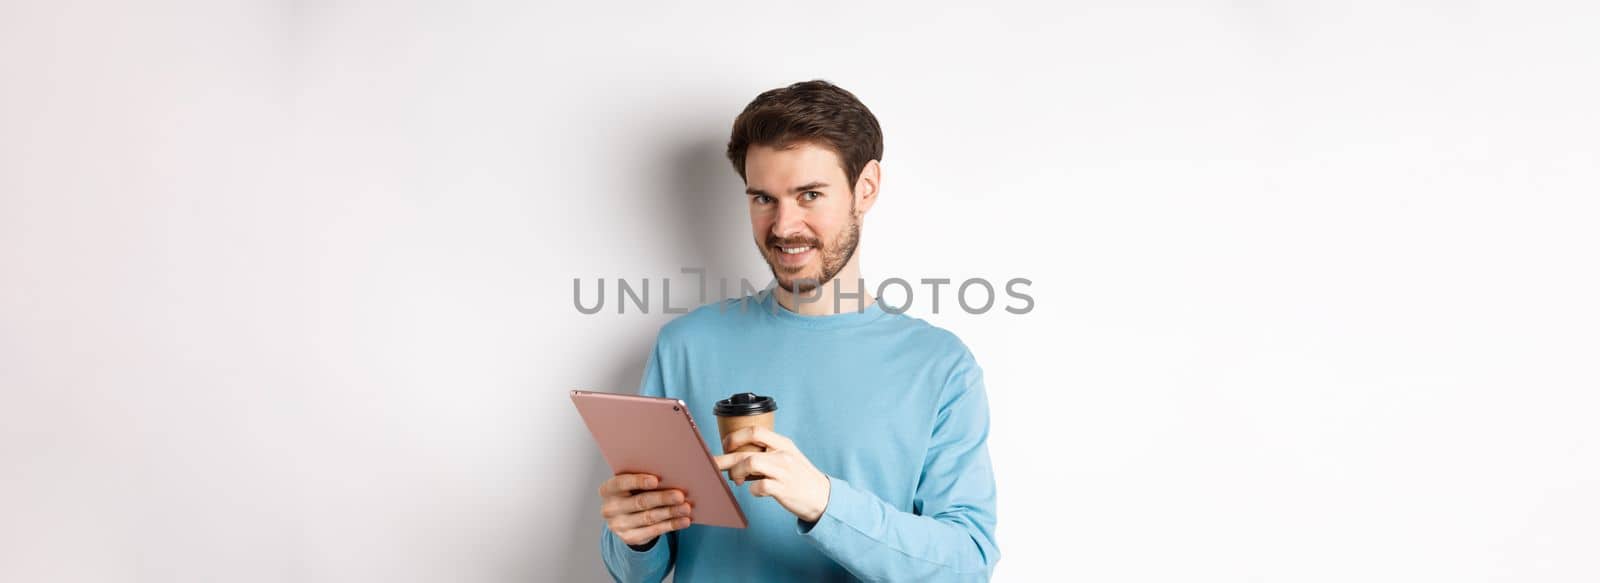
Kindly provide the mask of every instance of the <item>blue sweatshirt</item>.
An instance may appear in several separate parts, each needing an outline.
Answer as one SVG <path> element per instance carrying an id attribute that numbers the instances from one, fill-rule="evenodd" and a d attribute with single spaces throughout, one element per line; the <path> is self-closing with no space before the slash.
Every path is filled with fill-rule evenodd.
<path id="1" fill-rule="evenodd" d="M 995 539 L 996 495 L 987 443 L 989 414 L 981 370 L 964 344 L 951 333 L 916 318 L 884 311 L 876 302 L 862 310 L 827 316 L 801 316 L 777 304 L 769 288 L 752 296 L 705 305 L 666 324 L 660 331 L 641 384 L 640 394 L 681 399 L 688 405 L 712 454 L 722 454 L 713 403 L 740 391 L 769 395 L 777 400 L 775 431 L 790 438 L 815 467 L 829 476 L 831 489 L 825 512 L 815 524 L 803 522 L 772 498 L 751 496 L 747 485 L 732 488 L 750 524 L 746 529 L 694 525 L 661 537 L 647 551 L 636 551 L 604 527 L 600 543 L 602 557 L 613 578 L 621 582 L 660 581 L 675 567 L 677 582 L 726 581 L 986 581 L 1000 556 Z"/>

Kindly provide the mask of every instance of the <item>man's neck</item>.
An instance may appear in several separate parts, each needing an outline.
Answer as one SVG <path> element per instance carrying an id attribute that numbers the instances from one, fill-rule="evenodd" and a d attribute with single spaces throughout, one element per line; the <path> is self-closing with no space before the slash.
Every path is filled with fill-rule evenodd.
<path id="1" fill-rule="evenodd" d="M 860 312 L 876 300 L 867 290 L 861 278 L 859 268 L 856 264 L 856 258 L 852 258 L 849 264 L 832 279 L 813 290 L 802 294 L 791 292 L 780 285 L 774 287 L 774 294 L 780 305 L 794 313 L 807 316 L 823 316 L 851 312 Z"/>

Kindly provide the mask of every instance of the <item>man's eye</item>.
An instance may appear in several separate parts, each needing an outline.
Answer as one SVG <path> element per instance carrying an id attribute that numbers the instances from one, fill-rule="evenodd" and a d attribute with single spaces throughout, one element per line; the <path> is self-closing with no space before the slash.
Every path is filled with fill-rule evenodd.
<path id="1" fill-rule="evenodd" d="M 808 191 L 804 193 L 803 192 L 802 197 L 804 200 L 811 201 L 815 200 L 821 196 L 821 193 L 816 191 Z"/>
<path id="2" fill-rule="evenodd" d="M 754 202 L 757 204 L 762 204 L 762 205 L 770 203 L 772 200 L 769 196 L 765 195 L 756 195 L 752 197 Z"/>

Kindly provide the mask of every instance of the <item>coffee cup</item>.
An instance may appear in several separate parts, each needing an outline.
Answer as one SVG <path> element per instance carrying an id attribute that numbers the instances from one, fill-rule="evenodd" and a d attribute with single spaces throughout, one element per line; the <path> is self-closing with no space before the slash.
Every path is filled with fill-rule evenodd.
<path id="1" fill-rule="evenodd" d="M 720 436 L 725 438 L 730 434 L 746 427 L 759 426 L 772 430 L 774 426 L 777 403 L 772 397 L 745 392 L 733 395 L 726 399 L 716 402 L 714 411 L 716 416 Z M 766 450 L 757 444 L 746 444 L 731 451 L 724 451 L 725 454 L 739 452 L 758 452 Z M 749 479 L 762 479 L 759 475 L 752 474 Z"/>

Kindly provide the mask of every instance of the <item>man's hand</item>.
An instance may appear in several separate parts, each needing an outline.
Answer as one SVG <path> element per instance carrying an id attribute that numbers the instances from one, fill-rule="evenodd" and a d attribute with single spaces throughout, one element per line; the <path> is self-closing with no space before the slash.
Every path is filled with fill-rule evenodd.
<path id="1" fill-rule="evenodd" d="M 750 482 L 749 492 L 755 496 L 771 496 L 786 509 L 806 522 L 816 522 L 826 509 L 831 488 L 828 476 L 820 471 L 802 454 L 791 440 L 764 427 L 751 426 L 730 433 L 722 440 L 723 451 L 731 451 L 745 445 L 752 444 L 764 447 L 764 452 L 737 452 L 716 457 L 718 470 L 727 470 L 736 485 L 741 485 L 754 474 L 764 478 Z"/>
<path id="2" fill-rule="evenodd" d="M 685 493 L 675 489 L 656 490 L 660 480 L 655 476 L 647 474 L 620 474 L 605 481 L 598 490 L 602 500 L 601 514 L 606 520 L 609 529 L 626 543 L 636 547 L 647 545 L 664 533 L 690 526 L 692 505 L 686 502 Z"/>

